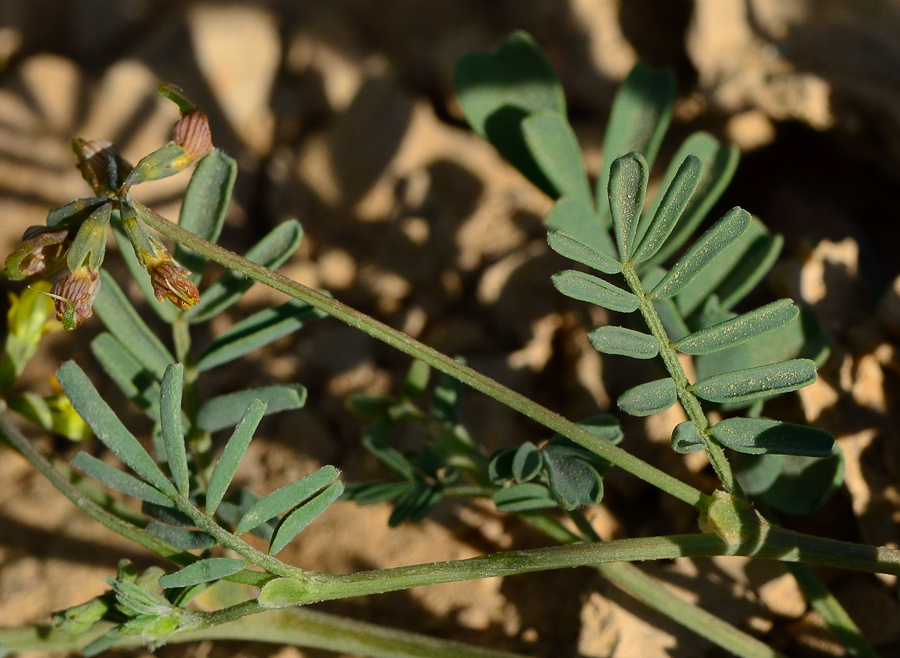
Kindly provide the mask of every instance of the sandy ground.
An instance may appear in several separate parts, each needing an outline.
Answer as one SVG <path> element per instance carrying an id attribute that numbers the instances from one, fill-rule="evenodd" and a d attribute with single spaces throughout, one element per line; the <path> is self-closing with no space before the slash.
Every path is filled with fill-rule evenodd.
<path id="1" fill-rule="evenodd" d="M 684 2 L 654 12 L 653 3 L 572 2 L 316 2 L 213 3 L 5 0 L 0 10 L 0 248 L 10 251 L 27 225 L 43 223 L 48 209 L 85 194 L 67 145 L 72 137 L 112 139 L 133 162 L 165 141 L 178 112 L 153 93 L 160 81 L 177 82 L 210 115 L 215 142 L 240 162 L 240 174 L 222 243 L 241 252 L 283 219 L 298 218 L 305 230 L 304 244 L 282 271 L 365 311 L 574 419 L 607 410 L 620 392 L 650 376 L 593 352 L 583 335 L 606 318 L 556 294 L 548 278 L 562 263 L 546 246 L 541 220 L 551 204 L 465 126 L 451 89 L 454 62 L 468 50 L 494 48 L 511 29 L 529 29 L 546 49 L 568 92 L 572 120 L 593 173 L 598 165 L 603 128 L 615 87 L 638 57 L 676 69 L 681 92 L 663 163 L 686 134 L 702 128 L 740 145 L 744 160 L 718 211 L 741 204 L 786 238 L 786 249 L 759 300 L 788 294 L 814 308 L 836 344 L 818 382 L 783 407 L 836 434 L 847 456 L 847 483 L 824 511 L 787 524 L 830 537 L 897 546 L 900 541 L 900 447 L 895 408 L 900 328 L 900 267 L 894 254 L 898 151 L 897 84 L 872 72 L 900 59 L 888 43 L 900 20 L 892 2 L 874 2 L 852 17 L 834 3 Z M 657 615 L 587 570 L 438 586 L 321 606 L 357 618 L 538 656 L 701 658 L 724 654 Z M 330 319 L 215 375 L 205 393 L 227 392 L 250 383 L 301 382 L 311 391 L 306 410 L 266 419 L 238 475 L 242 483 L 261 494 L 330 462 L 352 480 L 384 475 L 359 443 L 360 424 L 343 410 L 348 393 L 395 391 L 409 359 Z M 0 626 L 45 623 L 50 613 L 100 593 L 119 558 L 152 565 L 155 558 L 81 516 L 19 457 L 0 448 Z M 443 504 L 422 524 L 387 528 L 388 506 L 361 508 L 340 502 L 281 556 L 307 569 L 345 571 L 460 558 L 502 549 L 542 545 L 541 537 L 486 507 Z M 645 568 L 682 594 L 793 656 L 842 655 L 781 567 L 725 558 L 650 565 Z M 623 473 L 610 474 L 605 502 L 590 514 L 603 538 L 693 531 L 693 513 Z M 830 571 L 822 574 L 864 631 L 886 656 L 900 653 L 900 615 L 896 579 Z M 628 450 L 709 491 L 715 486 L 705 461 L 673 454 L 667 445 L 675 414 L 624 422 Z M 489 449 L 547 437 L 542 429 L 472 392 L 463 407 L 469 429 Z M 73 358 L 103 382 L 86 346 L 100 326 L 90 321 L 74 335 L 54 334 L 23 377 L 22 387 L 48 392 L 47 378 L 64 359 Z M 164 656 L 313 656 L 322 654 L 256 644 L 205 644 L 160 649 Z M 251 311 L 282 300 L 271 291 L 256 288 L 197 337 L 202 344 Z M 185 176 L 142 189 L 142 198 L 167 217 L 176 217 Z M 136 429 L 142 425 L 109 384 L 100 386 Z M 43 447 L 71 457 L 71 445 L 38 437 Z M 122 268 L 113 252 L 109 268 Z"/>

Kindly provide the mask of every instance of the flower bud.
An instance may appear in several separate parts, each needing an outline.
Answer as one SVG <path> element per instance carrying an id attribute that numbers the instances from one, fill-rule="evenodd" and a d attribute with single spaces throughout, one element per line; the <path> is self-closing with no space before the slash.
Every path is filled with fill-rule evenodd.
<path id="1" fill-rule="evenodd" d="M 172 137 L 174 142 L 185 150 L 185 155 L 192 162 L 201 158 L 211 151 L 213 147 L 209 125 L 208 118 L 197 109 L 181 117 L 174 127 Z"/>
<path id="2" fill-rule="evenodd" d="M 54 297 L 57 316 L 67 330 L 75 329 L 86 319 L 92 316 L 92 305 L 99 293 L 100 283 L 99 272 L 91 270 L 85 267 L 79 267 L 55 283 L 50 294 Z"/>
<path id="3" fill-rule="evenodd" d="M 78 160 L 78 167 L 85 181 L 89 184 L 96 194 L 100 194 L 116 190 L 130 171 L 132 167 L 123 160 L 111 142 L 104 140 L 83 140 L 79 138 L 74 138 L 72 146 Z"/>

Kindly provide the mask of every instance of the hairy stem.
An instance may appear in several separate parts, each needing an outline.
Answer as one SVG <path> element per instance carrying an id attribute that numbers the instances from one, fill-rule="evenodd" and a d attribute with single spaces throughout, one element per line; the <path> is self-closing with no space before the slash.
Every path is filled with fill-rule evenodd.
<path id="1" fill-rule="evenodd" d="M 576 442 L 637 477 L 687 503 L 702 509 L 708 505 L 708 497 L 697 489 L 652 466 L 609 442 L 599 438 L 571 421 L 507 387 L 398 331 L 332 298 L 197 236 L 160 216 L 153 214 L 144 218 L 147 224 L 162 234 L 203 256 L 239 273 L 304 302 L 426 363 L 529 417 L 548 428 Z"/>

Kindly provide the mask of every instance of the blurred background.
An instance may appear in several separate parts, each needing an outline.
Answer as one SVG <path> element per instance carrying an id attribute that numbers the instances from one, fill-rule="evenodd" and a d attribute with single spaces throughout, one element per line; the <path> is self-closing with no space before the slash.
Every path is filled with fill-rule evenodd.
<path id="1" fill-rule="evenodd" d="M 551 203 L 467 129 L 453 90 L 454 63 L 465 52 L 494 49 L 514 29 L 528 30 L 545 50 L 566 89 L 571 117 L 592 175 L 599 165 L 605 124 L 616 87 L 637 60 L 674 69 L 680 85 L 675 117 L 659 159 L 664 166 L 684 136 L 702 128 L 742 149 L 739 174 L 710 218 L 740 204 L 787 238 L 782 258 L 757 302 L 788 294 L 814 308 L 836 344 L 819 382 L 785 405 L 788 412 L 836 433 L 848 459 L 846 486 L 821 514 L 788 523 L 827 536 L 896 546 L 900 540 L 900 448 L 896 404 L 900 318 L 898 173 L 900 162 L 900 4 L 895 0 L 630 0 L 538 0 L 181 2 L 172 0 L 0 0 L 0 246 L 9 253 L 27 226 L 44 222 L 49 209 L 88 192 L 73 164 L 71 138 L 112 140 L 132 163 L 166 141 L 179 113 L 154 91 L 162 81 L 177 84 L 210 118 L 214 143 L 239 161 L 239 177 L 222 244 L 241 252 L 286 218 L 298 218 L 305 230 L 304 246 L 282 271 L 398 328 L 576 420 L 609 409 L 619 392 L 653 375 L 596 354 L 584 334 L 607 316 L 556 294 L 548 279 L 564 262 L 547 248 L 541 221 Z M 322 606 L 362 619 L 540 656 L 720 656 L 718 650 L 645 609 L 586 570 L 442 586 Z M 334 463 L 353 481 L 382 473 L 359 444 L 360 423 L 343 410 L 350 392 L 387 393 L 395 389 L 410 360 L 348 327 L 328 319 L 247 359 L 247 369 L 221 373 L 212 394 L 249 382 L 299 381 L 311 390 L 306 410 L 266 420 L 239 477 L 261 494 L 324 463 Z M 153 558 L 80 516 L 20 458 L 0 450 L 0 625 L 44 623 L 51 612 L 99 594 L 120 556 L 148 566 Z M 443 505 L 423 524 L 388 530 L 389 507 L 358 508 L 339 504 L 281 555 L 304 568 L 343 571 L 472 556 L 486 551 L 540 545 L 543 540 L 485 507 Z M 796 656 L 840 655 L 789 577 L 777 566 L 721 558 L 646 567 L 699 603 Z M 603 538 L 694 531 L 693 512 L 615 471 L 593 519 Z M 824 574 L 869 638 L 889 655 L 900 652 L 900 617 L 896 578 L 837 573 Z M 626 448 L 706 490 L 715 485 L 702 458 L 674 455 L 667 444 L 678 415 L 668 414 L 626 424 Z M 547 438 L 542 429 L 472 392 L 464 407 L 470 430 L 488 449 Z M 56 335 L 26 373 L 24 384 L 46 393 L 49 375 L 67 357 L 98 374 L 86 346 L 100 324 L 88 322 L 74 335 Z M 206 644 L 160 650 L 171 656 L 318 656 L 290 648 Z M 141 187 L 138 197 L 169 218 L 176 218 L 187 175 Z M 254 288 L 232 312 L 212 323 L 206 341 L 248 313 L 282 300 L 275 292 Z M 122 266 L 113 252 L 105 263 L 114 271 Z"/>

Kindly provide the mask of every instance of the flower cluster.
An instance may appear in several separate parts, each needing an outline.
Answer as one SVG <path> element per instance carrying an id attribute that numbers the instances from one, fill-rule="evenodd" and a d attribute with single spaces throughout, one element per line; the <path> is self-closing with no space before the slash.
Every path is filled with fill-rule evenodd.
<path id="1" fill-rule="evenodd" d="M 199 293 L 187 270 L 179 265 L 158 238 L 150 232 L 142 218 L 154 212 L 130 197 L 130 188 L 134 185 L 171 176 L 184 170 L 214 149 L 207 117 L 180 97 L 174 98 L 171 88 L 165 87 L 160 92 L 178 103 L 183 115 L 173 128 L 173 140 L 142 159 L 134 167 L 125 161 L 109 141 L 74 139 L 73 147 L 81 174 L 93 191 L 94 196 L 79 199 L 50 211 L 45 226 L 30 226 L 25 232 L 19 246 L 5 261 L 4 271 L 12 280 L 29 277 L 56 278 L 50 294 L 55 300 L 57 317 L 66 329 L 74 329 L 92 315 L 92 307 L 100 288 L 100 268 L 105 252 L 107 231 L 110 221 L 120 221 L 142 265 L 147 268 L 156 298 L 161 302 L 169 300 L 184 311 L 199 302 Z"/>

